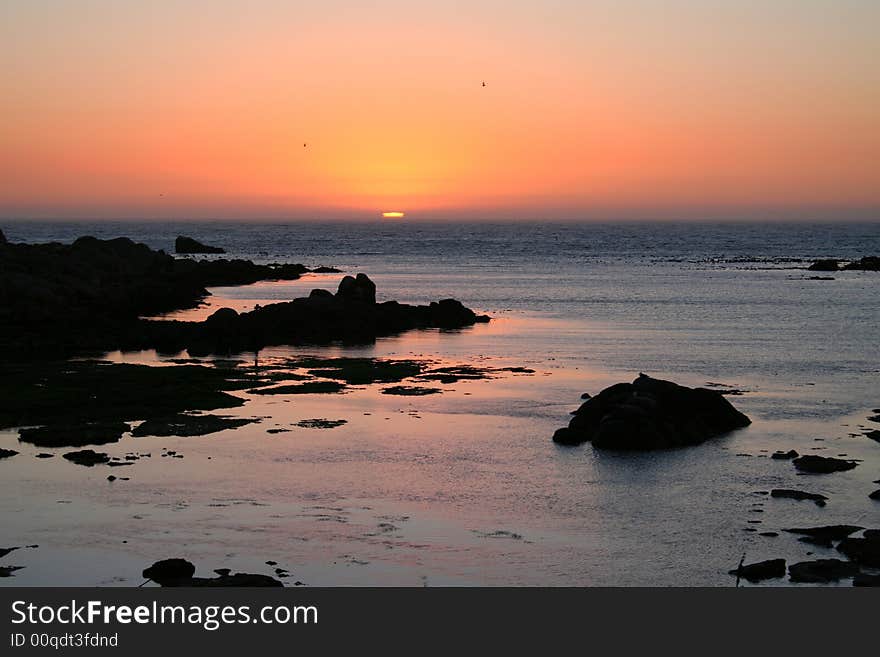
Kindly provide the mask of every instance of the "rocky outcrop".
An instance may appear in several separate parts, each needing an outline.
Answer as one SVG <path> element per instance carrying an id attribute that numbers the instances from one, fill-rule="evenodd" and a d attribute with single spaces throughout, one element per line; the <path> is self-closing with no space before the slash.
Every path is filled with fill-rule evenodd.
<path id="1" fill-rule="evenodd" d="M 815 474 L 826 474 L 854 469 L 858 465 L 855 461 L 840 459 L 832 457 L 823 457 L 815 455 L 805 455 L 797 458 L 792 461 L 798 471 Z"/>
<path id="2" fill-rule="evenodd" d="M 754 583 L 768 579 L 781 578 L 785 576 L 786 570 L 786 561 L 783 559 L 772 559 L 745 565 L 742 565 L 736 569 L 729 571 L 729 574 L 742 578 Z"/>
<path id="3" fill-rule="evenodd" d="M 860 570 L 858 565 L 850 562 L 833 559 L 821 559 L 813 561 L 796 563 L 789 566 L 789 574 L 791 582 L 816 583 L 828 583 L 855 576 Z"/>
<path id="4" fill-rule="evenodd" d="M 185 236 L 178 236 L 175 241 L 175 252 L 179 254 L 222 254 L 226 252 L 223 248 L 206 245 L 192 238 Z"/>
<path id="5" fill-rule="evenodd" d="M 9 244 L 0 249 L 0 354 L 11 354 L 17 358 L 64 357 L 83 352 L 154 348 L 164 353 L 190 348 L 199 354 L 259 349 L 263 346 L 309 342 L 325 343 L 336 340 L 364 343 L 413 328 L 459 328 L 489 319 L 478 315 L 451 298 L 424 306 L 413 306 L 390 301 L 377 304 L 375 284 L 364 274 L 344 277 L 336 293 L 315 290 L 309 297 L 270 305 L 240 315 L 231 309 L 223 309 L 205 322 L 147 321 L 143 317 L 195 306 L 208 294 L 206 287 L 250 284 L 262 280 L 294 280 L 310 270 L 299 264 L 262 265 L 243 260 L 205 260 L 179 259 L 124 238 L 103 240 L 85 236 L 70 244 Z"/>
<path id="6" fill-rule="evenodd" d="M 645 450 L 669 448 L 700 444 L 708 439 L 751 424 L 749 418 L 737 410 L 718 392 L 702 388 L 689 388 L 641 374 L 631 383 L 621 383 L 613 385 L 585 401 L 573 415 L 568 427 L 557 430 L 553 438 L 554 442 L 566 445 L 575 445 L 590 441 L 598 448 L 626 450 Z"/>
<path id="7" fill-rule="evenodd" d="M 809 266 L 807 270 L 814 271 L 839 271 L 839 261 L 835 259 L 822 259 L 816 261 Z"/>
<path id="8" fill-rule="evenodd" d="M 282 582 L 269 576 L 260 574 L 240 573 L 230 574 L 229 569 L 221 569 L 217 570 L 218 577 L 210 578 L 194 577 L 195 567 L 191 562 L 180 558 L 172 558 L 159 561 L 144 570 L 142 574 L 144 578 L 151 580 L 163 587 L 282 587 Z"/>
<path id="9" fill-rule="evenodd" d="M 847 270 L 875 271 L 880 271 L 880 256 L 865 256 L 858 260 L 853 261 L 843 266 L 842 269 Z"/>
<path id="10" fill-rule="evenodd" d="M 809 501 L 813 501 L 819 506 L 825 506 L 826 502 L 828 498 L 822 494 L 812 493 L 790 489 L 773 489 L 771 492 L 771 498 L 792 499 L 798 501 L 808 500 Z"/>

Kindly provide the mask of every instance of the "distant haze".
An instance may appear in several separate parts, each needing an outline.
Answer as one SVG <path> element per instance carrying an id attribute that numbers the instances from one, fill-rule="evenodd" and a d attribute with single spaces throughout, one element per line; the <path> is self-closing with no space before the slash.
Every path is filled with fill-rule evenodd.
<path id="1" fill-rule="evenodd" d="M 405 211 L 404 221 L 456 219 L 754 219 L 880 220 L 880 3 L 873 0 L 572 0 L 308 2 L 206 0 L 138 2 L 111 0 L 4 0 L 0 8 L 0 218 L 276 219 L 381 219 L 383 211 Z"/>

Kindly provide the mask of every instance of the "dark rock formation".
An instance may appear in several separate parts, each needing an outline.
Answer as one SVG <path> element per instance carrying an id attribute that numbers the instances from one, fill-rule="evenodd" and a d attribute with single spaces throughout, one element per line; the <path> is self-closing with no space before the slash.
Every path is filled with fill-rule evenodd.
<path id="1" fill-rule="evenodd" d="M 226 252 L 223 248 L 206 245 L 192 238 L 184 236 L 178 236 L 175 241 L 175 252 L 179 254 L 222 254 Z"/>
<path id="2" fill-rule="evenodd" d="M 804 455 L 793 460 L 794 465 L 799 471 L 816 474 L 824 474 L 850 470 L 855 468 L 858 464 L 854 461 L 841 459 L 830 457 L 823 457 L 815 455 Z"/>
<path id="3" fill-rule="evenodd" d="M 808 267 L 808 270 L 813 271 L 839 271 L 839 261 L 835 259 L 822 259 L 816 261 Z"/>
<path id="4" fill-rule="evenodd" d="M 314 273 L 342 273 L 342 270 L 338 269 L 334 267 L 324 266 L 320 266 L 312 269 L 311 272 Z"/>
<path id="5" fill-rule="evenodd" d="M 117 442 L 121 439 L 123 433 L 130 431 L 130 427 L 126 422 L 113 421 L 54 424 L 47 426 L 19 429 L 19 440 L 40 447 L 79 447 L 89 445 L 99 445 Z"/>
<path id="6" fill-rule="evenodd" d="M 136 437 L 149 436 L 173 436 L 184 437 L 205 435 L 229 429 L 236 428 L 259 421 L 253 418 L 234 418 L 209 414 L 201 415 L 181 414 L 150 419 L 145 421 L 132 431 L 132 436 Z"/>
<path id="7" fill-rule="evenodd" d="M 821 559 L 813 561 L 796 563 L 789 566 L 789 574 L 791 582 L 816 583 L 827 583 L 854 576 L 860 571 L 859 566 L 851 562 L 834 559 Z"/>
<path id="8" fill-rule="evenodd" d="M 0 448 L 0 459 L 9 458 L 18 454 L 19 452 L 12 450 Z"/>
<path id="9" fill-rule="evenodd" d="M 774 452 L 771 456 L 772 459 L 779 460 L 788 460 L 799 457 L 798 451 L 792 450 L 786 451 L 788 452 L 778 451 Z"/>
<path id="10" fill-rule="evenodd" d="M 589 441 L 599 448 L 630 450 L 644 450 L 668 448 L 699 444 L 710 438 L 751 424 L 749 418 L 737 410 L 718 392 L 702 388 L 689 388 L 641 374 L 633 383 L 620 383 L 607 388 L 581 405 L 567 427 L 559 430 L 554 435 L 553 440 L 559 444 L 574 445 Z"/>
<path id="11" fill-rule="evenodd" d="M 177 582 L 184 580 L 189 580 L 194 576 L 195 570 L 195 566 L 190 562 L 181 558 L 172 558 L 170 559 L 160 560 L 144 570 L 142 574 L 144 578 L 154 581 L 162 586 L 173 586 Z"/>
<path id="12" fill-rule="evenodd" d="M 83 236 L 71 244 L 7 244 L 0 251 L 0 352 L 18 357 L 67 356 L 82 350 L 107 350 L 126 346 L 137 347 L 139 341 L 150 338 L 157 342 L 160 336 L 145 332 L 137 317 L 196 306 L 207 293 L 206 286 L 247 284 L 267 279 L 295 279 L 308 270 L 301 265 L 259 265 L 243 260 L 198 261 L 177 258 L 124 238 L 104 240 Z"/>
<path id="13" fill-rule="evenodd" d="M 854 538 L 856 537 L 847 537 L 838 544 L 837 549 L 851 560 L 862 565 L 876 568 L 880 568 L 880 538 L 872 537 Z"/>
<path id="14" fill-rule="evenodd" d="M 869 494 L 869 499 L 880 501 L 880 489 L 879 489 Z"/>
<path id="15" fill-rule="evenodd" d="M 88 449 L 79 451 L 66 453 L 62 457 L 74 463 L 88 467 L 96 465 L 109 463 L 110 457 L 105 453 Z"/>
<path id="16" fill-rule="evenodd" d="M 743 565 L 736 569 L 729 571 L 729 574 L 741 577 L 751 582 L 758 582 L 766 579 L 781 578 L 785 576 L 786 570 L 786 561 L 783 559 L 772 559 L 751 564 Z"/>
<path id="17" fill-rule="evenodd" d="M 173 558 L 157 562 L 143 571 L 143 577 L 153 581 L 164 587 L 276 587 L 283 586 L 282 582 L 266 575 L 242 573 L 230 574 L 229 569 L 219 569 L 215 571 L 219 576 L 215 578 L 200 578 L 194 577 L 195 567 L 191 562 L 180 558 Z"/>
<path id="18" fill-rule="evenodd" d="M 880 271 L 880 256 L 865 256 L 860 259 L 844 265 L 842 269 L 847 270 Z"/>
<path id="19" fill-rule="evenodd" d="M 864 573 L 859 573 L 854 576 L 853 583 L 853 587 L 880 587 L 880 574 L 875 575 Z"/>
<path id="20" fill-rule="evenodd" d="M 864 528 L 858 526 L 844 525 L 833 525 L 808 528 L 791 528 L 783 530 L 787 532 L 830 541 L 843 539 Z"/>
<path id="21" fill-rule="evenodd" d="M 789 489 L 773 489 L 771 492 L 771 496 L 775 498 L 793 499 L 798 501 L 807 500 L 813 501 L 819 506 L 825 506 L 825 503 L 828 498 L 824 495 Z"/>

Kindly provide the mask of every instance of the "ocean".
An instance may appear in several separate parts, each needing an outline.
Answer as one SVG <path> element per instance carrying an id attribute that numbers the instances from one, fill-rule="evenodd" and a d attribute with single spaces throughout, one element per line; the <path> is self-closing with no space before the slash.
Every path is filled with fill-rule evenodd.
<path id="1" fill-rule="evenodd" d="M 414 331 L 361 347 L 269 348 L 260 359 L 302 354 L 424 358 L 446 363 L 530 368 L 534 373 L 455 383 L 428 397 L 392 397 L 368 385 L 344 395 L 302 395 L 292 399 L 254 397 L 230 414 L 263 417 L 263 422 L 208 436 L 183 438 L 127 438 L 104 451 L 176 450 L 184 459 L 144 458 L 130 469 L 131 481 L 106 483 L 106 472 L 53 459 L 13 458 L 1 464 L 0 513 L 4 519 L 1 544 L 40 544 L 39 549 L 17 551 L 16 565 L 27 566 L 0 585 L 138 585 L 141 568 L 163 557 L 185 556 L 207 575 L 215 568 L 272 573 L 265 561 L 276 561 L 305 585 L 733 585 L 729 570 L 740 562 L 782 557 L 792 562 L 838 553 L 801 542 L 785 528 L 843 523 L 880 528 L 880 504 L 867 498 L 880 474 L 880 444 L 862 435 L 880 402 L 878 333 L 880 273 L 852 271 L 819 275 L 804 269 L 814 258 L 880 255 L 880 224 L 686 223 L 420 223 L 405 221 L 380 223 L 6 222 L 0 225 L 10 242 L 70 241 L 84 234 L 105 238 L 124 236 L 170 252 L 179 233 L 228 249 L 227 257 L 333 266 L 347 273 L 365 272 L 377 285 L 379 299 L 418 303 L 453 297 L 494 320 L 459 331 Z M 557 446 L 549 439 L 581 402 L 580 397 L 641 373 L 690 385 L 724 385 L 744 392 L 729 399 L 754 421 L 751 426 L 696 447 L 653 453 L 623 454 Z M 334 288 L 343 274 L 307 275 L 297 281 L 214 289 L 205 306 L 168 315 L 180 319 L 201 319 L 223 305 L 242 310 L 307 294 L 314 287 Z M 776 449 L 861 459 L 852 471 L 819 476 L 798 475 L 790 462 L 767 458 Z M 767 498 L 770 488 L 797 488 L 829 496 L 828 506 Z M 345 419 L 347 424 L 331 429 L 298 428 L 294 423 L 309 418 Z M 167 358 L 148 352 L 107 354 L 110 360 L 156 363 Z M 13 431 L 1 431 L 0 446 L 30 453 Z M 267 435 L 272 426 L 289 430 Z"/>

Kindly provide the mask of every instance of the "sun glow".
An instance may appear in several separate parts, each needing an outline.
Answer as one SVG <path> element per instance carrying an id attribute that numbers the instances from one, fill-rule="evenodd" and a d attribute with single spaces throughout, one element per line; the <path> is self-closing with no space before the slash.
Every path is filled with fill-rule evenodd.
<path id="1" fill-rule="evenodd" d="M 396 211 L 388 211 L 382 213 L 383 218 L 402 218 L 406 215 L 404 212 Z"/>

